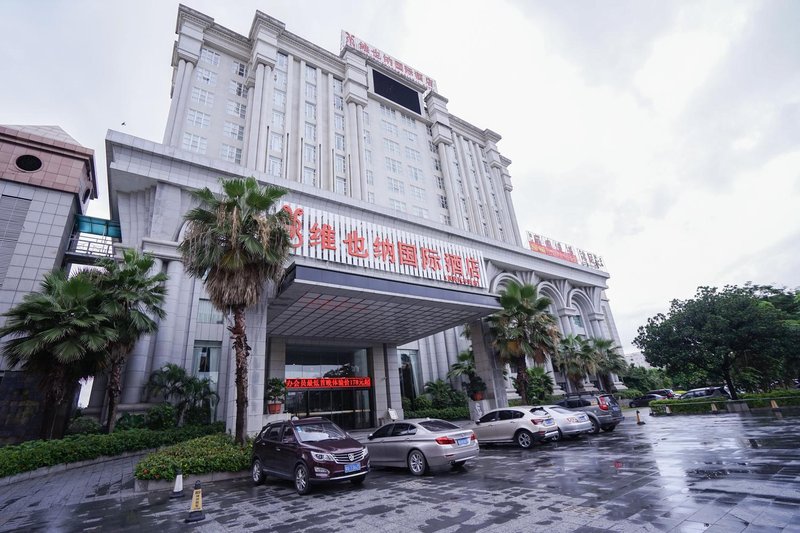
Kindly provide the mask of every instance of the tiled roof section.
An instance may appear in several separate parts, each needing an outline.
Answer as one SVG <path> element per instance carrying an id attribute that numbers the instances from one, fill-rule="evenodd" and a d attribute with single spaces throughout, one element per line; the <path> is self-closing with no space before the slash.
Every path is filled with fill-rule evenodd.
<path id="1" fill-rule="evenodd" d="M 40 143 L 70 150 L 90 156 L 93 155 L 93 150 L 84 147 L 57 125 L 0 125 L 0 134 L 3 134 Z"/>

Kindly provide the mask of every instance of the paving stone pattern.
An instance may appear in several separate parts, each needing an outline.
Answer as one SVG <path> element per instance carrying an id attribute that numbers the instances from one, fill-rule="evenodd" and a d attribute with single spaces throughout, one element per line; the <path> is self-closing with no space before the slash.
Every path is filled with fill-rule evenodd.
<path id="1" fill-rule="evenodd" d="M 643 418 L 648 424 L 638 427 L 631 416 L 613 432 L 563 442 L 539 445 L 528 451 L 509 446 L 482 447 L 481 457 L 462 471 L 445 471 L 418 478 L 398 469 L 374 469 L 361 488 L 346 484 L 318 487 L 307 497 L 297 496 L 289 482 L 271 479 L 258 488 L 245 479 L 205 484 L 203 492 L 205 520 L 191 526 L 198 531 L 351 532 L 575 532 L 585 533 L 658 531 L 726 533 L 749 532 L 800 532 L 800 413 L 778 417 L 769 412 L 752 415 L 725 414 L 713 416 Z M 132 471 L 135 457 L 74 471 L 59 473 L 46 480 L 31 480 L 0 488 L 0 530 L 121 531 L 175 531 L 190 528 L 182 522 L 190 508 L 189 489 L 183 500 L 169 500 L 169 492 L 133 493 Z"/>

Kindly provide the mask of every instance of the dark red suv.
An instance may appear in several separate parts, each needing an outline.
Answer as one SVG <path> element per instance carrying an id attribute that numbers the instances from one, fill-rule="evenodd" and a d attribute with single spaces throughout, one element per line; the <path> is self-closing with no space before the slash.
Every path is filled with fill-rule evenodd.
<path id="1" fill-rule="evenodd" d="M 255 439 L 253 446 L 252 469 L 252 479 L 255 484 L 263 483 L 267 475 L 292 480 L 299 495 L 308 494 L 313 483 L 349 480 L 355 485 L 360 485 L 365 479 L 370 467 L 367 447 L 352 438 L 334 423 L 324 418 L 317 417 L 279 422 L 265 426 Z"/>

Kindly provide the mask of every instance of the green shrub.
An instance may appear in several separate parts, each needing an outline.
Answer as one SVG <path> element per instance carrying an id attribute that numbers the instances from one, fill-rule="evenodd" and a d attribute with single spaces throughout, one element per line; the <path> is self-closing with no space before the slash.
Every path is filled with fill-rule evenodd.
<path id="1" fill-rule="evenodd" d="M 114 431 L 120 431 L 143 428 L 147 427 L 147 420 L 146 415 L 140 414 L 124 413 L 117 421 Z"/>
<path id="2" fill-rule="evenodd" d="M 201 425 L 210 423 L 211 419 L 211 409 L 209 405 L 197 405 L 189 407 L 186 416 L 186 424 L 191 425 Z"/>
<path id="3" fill-rule="evenodd" d="M 147 427 L 152 430 L 164 430 L 176 427 L 177 423 L 177 412 L 174 406 L 168 403 L 163 403 L 148 409 L 146 418 L 147 422 Z"/>
<path id="4" fill-rule="evenodd" d="M 78 416 L 71 421 L 66 431 L 66 435 L 96 434 L 102 432 L 102 426 L 98 421 L 90 417 Z"/>
<path id="5" fill-rule="evenodd" d="M 770 400 L 774 399 L 779 407 L 790 406 L 800 406 L 800 389 L 781 389 L 763 393 L 750 393 L 741 395 L 742 399 L 746 400 L 749 408 L 758 408 L 771 407 Z"/>
<path id="6" fill-rule="evenodd" d="M 625 390 L 619 391 L 614 395 L 619 399 L 634 399 L 638 397 L 643 395 L 641 391 L 636 389 L 627 389 Z"/>
<path id="7" fill-rule="evenodd" d="M 428 409 L 411 411 L 404 413 L 406 419 L 415 418 L 435 418 L 447 420 L 457 420 L 468 419 L 470 418 L 469 409 L 466 407 L 449 407 L 447 408 L 438 409 L 432 408 Z"/>
<path id="8" fill-rule="evenodd" d="M 134 477 L 141 480 L 149 480 L 174 479 L 177 469 L 181 469 L 182 473 L 195 475 L 216 472 L 236 472 L 248 469 L 252 454 L 252 444 L 249 440 L 244 446 L 237 445 L 230 436 L 223 434 L 205 436 L 177 444 L 150 454 L 137 464 Z"/>
<path id="9" fill-rule="evenodd" d="M 205 435 L 224 432 L 224 424 L 220 422 L 203 426 L 192 426 L 164 431 L 154 431 L 146 429 L 134 429 L 106 434 L 75 435 L 56 440 L 26 442 L 18 445 L 0 448 L 0 478 L 36 469 L 42 467 L 93 459 L 103 456 L 113 456 L 132 451 L 136 451 L 168 445 Z"/>
<path id="10" fill-rule="evenodd" d="M 412 400 L 406 397 L 402 397 L 401 400 L 402 408 L 404 412 L 411 411 L 412 409 Z"/>
<path id="11" fill-rule="evenodd" d="M 427 396 L 423 395 L 414 399 L 412 403 L 414 411 L 420 411 L 432 409 L 433 405 L 430 399 Z"/>
<path id="12" fill-rule="evenodd" d="M 718 410 L 725 410 L 727 399 L 719 397 L 706 397 L 683 400 L 661 400 L 650 402 L 650 406 L 652 414 L 666 414 L 666 406 L 669 406 L 672 414 L 702 414 L 711 412 L 711 403 L 715 404 Z M 740 394 L 741 399 L 746 401 L 749 408 L 761 408 L 770 407 L 770 400 L 775 399 L 779 406 L 800 406 L 800 390 L 786 389 L 788 390 L 776 390 L 765 393 L 751 394 Z"/>

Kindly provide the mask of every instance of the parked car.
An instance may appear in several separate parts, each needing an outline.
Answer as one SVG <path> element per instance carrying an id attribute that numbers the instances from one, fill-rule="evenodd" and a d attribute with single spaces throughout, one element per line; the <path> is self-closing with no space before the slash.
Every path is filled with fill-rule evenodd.
<path id="1" fill-rule="evenodd" d="M 714 398 L 729 398 L 730 396 L 724 387 L 701 387 L 703 388 L 692 389 L 681 395 L 679 399 L 685 399 L 709 397 Z"/>
<path id="2" fill-rule="evenodd" d="M 255 484 L 263 483 L 267 475 L 293 480 L 296 491 L 301 495 L 309 493 L 312 484 L 327 482 L 348 480 L 357 485 L 363 483 L 370 468 L 369 452 L 366 447 L 351 437 L 334 423 L 324 418 L 296 419 L 269 424 L 262 429 L 253 443 L 252 468 L 252 479 Z"/>
<path id="3" fill-rule="evenodd" d="M 672 399 L 676 397 L 675 392 L 671 389 L 657 389 L 655 390 L 650 390 L 645 394 L 654 394 L 658 395 L 663 396 L 668 399 Z"/>
<path id="4" fill-rule="evenodd" d="M 556 404 L 574 411 L 585 411 L 589 417 L 592 424 L 592 433 L 599 433 L 601 429 L 608 432 L 613 431 L 618 424 L 624 420 L 624 416 L 620 407 L 615 398 L 611 395 L 603 393 L 582 393 L 575 395 L 569 395 L 565 398 Z"/>
<path id="5" fill-rule="evenodd" d="M 453 423 L 437 419 L 410 419 L 383 425 L 368 437 L 367 447 L 370 454 L 371 466 L 407 467 L 413 475 L 423 475 L 429 468 L 434 469 L 446 466 L 459 467 L 479 455 L 479 446 L 475 433 L 469 429 L 463 429 Z"/>
<path id="6" fill-rule="evenodd" d="M 579 411 L 573 411 L 557 405 L 545 405 L 540 407 L 553 417 L 558 427 L 558 435 L 552 438 L 552 440 L 559 440 L 565 437 L 576 437 L 584 433 L 592 431 L 592 424 L 587 413 Z"/>
<path id="7" fill-rule="evenodd" d="M 554 419 L 542 407 L 526 406 L 493 409 L 476 421 L 472 428 L 480 443 L 499 443 L 512 442 L 525 449 L 530 448 L 534 443 L 558 436 L 558 427 Z"/>
<path id="8" fill-rule="evenodd" d="M 633 399 L 628 403 L 631 408 L 636 407 L 649 406 L 650 401 L 666 399 L 668 397 L 658 394 L 649 393 Z"/>

